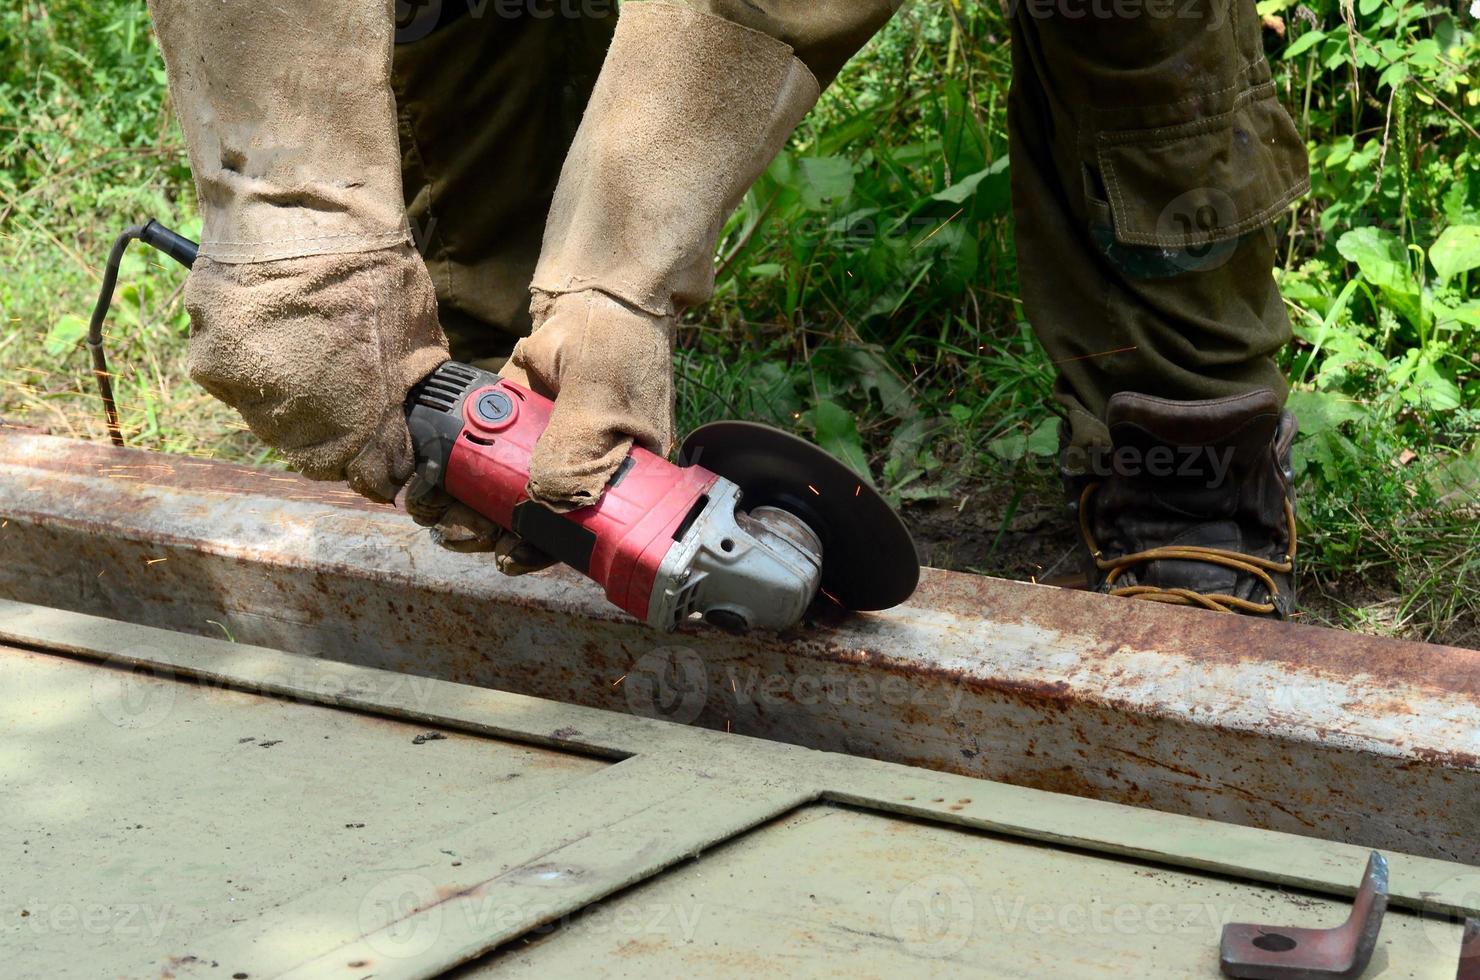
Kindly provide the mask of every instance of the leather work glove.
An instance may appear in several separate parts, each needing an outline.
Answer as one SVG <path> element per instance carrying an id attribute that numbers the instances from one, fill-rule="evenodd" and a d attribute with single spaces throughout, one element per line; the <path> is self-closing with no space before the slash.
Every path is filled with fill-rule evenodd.
<path id="1" fill-rule="evenodd" d="M 402 197 L 399 140 L 390 76 L 393 32 L 390 6 L 382 0 L 308 0 L 286 7 L 181 0 L 150 0 L 150 9 L 166 64 L 171 95 L 184 132 L 205 222 L 198 260 L 186 284 L 186 301 L 193 325 L 187 361 L 192 379 L 240 412 L 252 431 L 313 480 L 341 480 L 373 500 L 389 501 L 412 472 L 413 456 L 402 404 L 410 387 L 448 358 L 433 287 L 422 261 L 413 250 Z"/>
<path id="2" fill-rule="evenodd" d="M 533 308 L 534 332 L 519 344 L 499 375 L 556 401 L 546 438 L 541 440 L 531 461 L 530 495 L 561 512 L 595 503 L 606 482 L 630 451 L 633 441 L 660 455 L 666 455 L 672 441 L 672 318 L 653 318 L 595 290 L 556 297 L 538 295 Z M 417 522 L 433 528 L 439 544 L 459 552 L 493 552 L 499 569 L 507 574 L 522 574 L 549 566 L 553 560 L 416 475 L 406 491 L 405 507 Z M 574 457 L 545 458 L 545 453 L 574 450 Z M 554 474 L 555 484 L 540 482 L 539 473 Z"/>
<path id="3" fill-rule="evenodd" d="M 635 442 L 664 456 L 673 442 L 673 337 L 683 311 L 710 298 L 715 284 L 714 252 L 723 224 L 819 96 L 819 83 L 788 45 L 765 34 L 677 4 L 648 0 L 625 5 L 600 76 L 561 173 L 533 282 L 533 334 L 516 347 L 507 370 L 516 381 L 526 377 L 533 390 L 559 394 L 549 428 L 537 446 L 531 463 L 530 496 L 561 512 L 594 503 Z"/>
<path id="4" fill-rule="evenodd" d="M 403 405 L 408 389 L 448 357 L 436 316 L 435 290 L 419 258 L 408 246 L 348 255 L 316 255 L 259 263 L 229 264 L 199 259 L 187 283 L 185 297 L 193 326 L 186 364 L 192 378 L 213 395 L 236 408 L 257 437 L 277 448 L 292 466 L 313 480 L 343 480 L 369 499 L 389 503 L 412 472 L 415 460 Z"/>
<path id="5" fill-rule="evenodd" d="M 594 504 L 635 443 L 666 456 L 673 440 L 673 336 L 682 311 L 711 297 L 714 283 L 714 249 L 724 222 L 819 96 L 818 82 L 788 45 L 765 34 L 675 4 L 650 0 L 625 5 L 600 76 L 560 176 L 533 285 L 532 334 L 518 345 L 500 374 L 556 401 L 550 424 L 532 454 L 529 496 L 562 513 Z M 494 551 L 502 571 L 517 573 L 549 565 L 550 559 L 415 477 L 407 492 L 407 507 L 420 522 L 434 525 L 442 544 L 460 551 Z"/>

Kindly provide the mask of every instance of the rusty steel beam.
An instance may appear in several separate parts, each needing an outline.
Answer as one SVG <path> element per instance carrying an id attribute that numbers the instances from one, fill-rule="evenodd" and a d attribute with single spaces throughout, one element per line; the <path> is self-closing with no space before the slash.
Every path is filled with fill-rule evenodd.
<path id="1" fill-rule="evenodd" d="M 699 627 L 660 637 L 606 605 L 595 586 L 564 570 L 506 580 L 483 558 L 441 552 L 401 513 L 287 474 L 0 430 L 0 597 L 597 707 L 623 710 L 805 745 L 1213 819 L 1471 863 L 1480 855 L 1480 652 L 1245 619 L 927 569 L 912 602 L 887 613 L 820 621 L 788 634 L 735 638 Z"/>

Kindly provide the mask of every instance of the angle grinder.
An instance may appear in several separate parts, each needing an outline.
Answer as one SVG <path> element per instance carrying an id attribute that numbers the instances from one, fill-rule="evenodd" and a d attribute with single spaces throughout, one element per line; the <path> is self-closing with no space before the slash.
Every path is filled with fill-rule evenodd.
<path id="1" fill-rule="evenodd" d="M 719 422 L 699 428 L 682 444 L 679 466 L 639 447 L 632 449 L 595 504 L 561 515 L 528 497 L 529 463 L 535 444 L 548 425 L 553 402 L 517 384 L 468 365 L 448 361 L 410 392 L 408 419 L 421 476 L 472 509 L 600 584 L 613 604 L 658 630 L 670 630 L 689 619 L 702 619 L 727 630 L 785 629 L 797 624 L 819 593 L 847 610 L 885 609 L 906 600 L 916 587 L 920 566 L 910 535 L 891 507 L 839 461 L 802 439 L 757 423 Z"/>
<path id="2" fill-rule="evenodd" d="M 531 453 L 547 426 L 554 403 L 524 387 L 477 368 L 449 360 L 412 389 L 406 405 L 419 475 L 467 506 L 601 585 L 610 602 L 656 629 L 668 631 L 689 620 L 702 620 L 729 631 L 781 630 L 796 626 L 819 595 L 846 611 L 887 609 L 908 599 L 918 583 L 919 562 L 912 538 L 892 507 L 842 463 L 807 441 L 761 424 L 727 421 L 699 427 L 681 446 L 678 465 L 639 447 L 632 449 L 595 504 L 561 515 L 527 496 Z M 113 248 L 88 340 L 114 443 L 123 444 L 100 338 L 123 249 L 131 239 L 146 241 L 188 267 L 195 261 L 195 244 L 153 222 L 126 231 Z"/>

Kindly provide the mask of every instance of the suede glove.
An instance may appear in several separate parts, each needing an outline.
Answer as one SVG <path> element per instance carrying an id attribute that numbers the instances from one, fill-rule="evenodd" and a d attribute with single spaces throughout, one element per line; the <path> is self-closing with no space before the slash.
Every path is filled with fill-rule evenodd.
<path id="1" fill-rule="evenodd" d="M 517 345 L 501 375 L 555 401 L 550 423 L 531 456 L 529 495 L 561 513 L 596 503 L 604 487 L 636 444 L 658 455 L 667 456 L 673 444 L 673 317 L 653 317 L 595 289 L 555 296 L 538 292 L 532 308 L 535 330 Z"/>
<path id="2" fill-rule="evenodd" d="M 409 387 L 447 358 L 432 283 L 412 243 L 403 202 L 396 108 L 390 81 L 394 24 L 387 0 L 305 0 L 283 7 L 193 0 L 150 0 L 150 5 L 204 218 L 199 257 L 186 285 L 186 300 L 193 324 L 187 364 L 195 381 L 240 412 L 252 431 L 312 479 L 343 480 L 369 498 L 388 502 L 411 472 L 413 457 L 402 404 Z"/>
<path id="3" fill-rule="evenodd" d="M 187 361 L 190 376 L 210 393 L 238 410 L 254 434 L 280 451 L 287 461 L 311 480 L 346 480 L 354 490 L 376 501 L 390 502 L 413 471 L 414 457 L 403 404 L 410 387 L 448 358 L 437 317 L 434 288 L 420 259 L 407 245 L 373 252 L 309 256 L 250 264 L 226 264 L 200 258 L 187 282 L 185 298 L 192 325 Z"/>
<path id="4" fill-rule="evenodd" d="M 538 295 L 532 309 L 535 327 L 531 335 L 519 343 L 499 375 L 555 401 L 551 422 L 531 459 L 530 496 L 563 513 L 595 503 L 602 489 L 635 444 L 665 456 L 672 441 L 672 321 L 637 312 L 597 290 L 558 296 Z M 461 552 L 493 552 L 498 568 L 507 574 L 521 574 L 549 566 L 552 559 L 415 475 L 406 491 L 405 507 L 417 522 L 432 528 L 440 545 Z"/>
<path id="5" fill-rule="evenodd" d="M 785 42 L 730 21 L 675 4 L 653 1 L 627 4 L 557 186 L 532 286 L 534 332 L 514 350 L 508 375 L 542 393 L 559 394 L 549 428 L 533 452 L 528 493 L 558 512 L 594 504 L 634 443 L 665 456 L 673 442 L 673 340 L 676 324 L 686 310 L 709 299 L 713 291 L 715 246 L 725 222 L 820 94 L 817 80 Z"/>
<path id="6" fill-rule="evenodd" d="M 715 244 L 724 222 L 818 97 L 819 83 L 788 45 L 757 31 L 672 3 L 644 2 L 625 5 L 601 73 L 561 174 L 533 283 L 532 334 L 518 345 L 501 374 L 556 402 L 549 426 L 531 456 L 529 497 L 561 513 L 594 504 L 635 443 L 664 456 L 673 442 L 672 348 L 675 325 L 685 309 L 708 299 L 713 289 Z M 465 551 L 494 551 L 502 570 L 513 573 L 548 565 L 550 559 L 414 477 L 407 494 L 407 507 L 422 523 L 433 524 L 443 545 Z"/>

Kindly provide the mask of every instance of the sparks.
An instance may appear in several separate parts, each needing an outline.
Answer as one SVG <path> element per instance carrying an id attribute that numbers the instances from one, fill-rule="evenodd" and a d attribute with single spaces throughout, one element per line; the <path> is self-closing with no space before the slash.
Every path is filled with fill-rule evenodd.
<path id="1" fill-rule="evenodd" d="M 166 561 L 169 559 L 166 557 L 157 558 L 146 560 L 145 565 L 151 565 Z"/>
<path id="2" fill-rule="evenodd" d="M 614 687 L 620 686 L 628 675 L 624 674 L 615 681 L 612 685 Z"/>
<path id="3" fill-rule="evenodd" d="M 820 491 L 813 485 L 809 484 L 808 487 L 814 494 L 820 496 Z"/>
<path id="4" fill-rule="evenodd" d="M 1090 359 L 1124 353 L 1133 352 L 1138 350 L 1138 346 L 1133 345 L 1094 353 L 1060 359 L 1052 361 L 1052 364 L 1057 365 L 1075 362 Z"/>
<path id="5" fill-rule="evenodd" d="M 944 221 L 928 235 L 912 246 L 912 250 L 923 245 L 935 237 L 948 225 L 963 213 L 966 208 L 963 207 Z"/>

